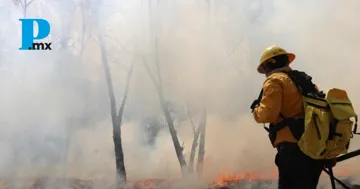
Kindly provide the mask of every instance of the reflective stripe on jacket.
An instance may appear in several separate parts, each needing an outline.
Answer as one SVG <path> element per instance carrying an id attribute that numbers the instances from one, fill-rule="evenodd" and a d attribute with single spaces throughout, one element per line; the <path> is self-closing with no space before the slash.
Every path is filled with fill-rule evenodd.
<path id="1" fill-rule="evenodd" d="M 302 96 L 290 78 L 284 73 L 280 72 L 276 72 L 267 77 L 263 85 L 263 94 L 262 98 L 258 107 L 254 110 L 253 115 L 257 123 L 270 123 L 275 125 L 283 120 L 280 115 L 280 112 L 285 118 L 294 117 L 299 117 L 304 116 L 303 100 Z M 276 147 L 279 143 L 284 142 L 298 142 L 295 138 L 288 127 L 285 127 L 277 132 L 277 136 L 275 141 L 273 145 Z M 290 67 L 280 68 L 279 70 L 289 71 L 292 70 Z"/>

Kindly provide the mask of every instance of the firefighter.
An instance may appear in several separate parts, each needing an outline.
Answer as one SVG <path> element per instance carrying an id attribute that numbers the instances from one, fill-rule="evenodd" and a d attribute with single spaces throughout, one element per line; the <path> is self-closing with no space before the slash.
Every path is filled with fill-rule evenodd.
<path id="1" fill-rule="evenodd" d="M 304 124 L 303 120 L 304 114 L 303 101 L 302 96 L 295 85 L 287 74 L 278 71 L 289 71 L 293 69 L 288 65 L 294 61 L 295 55 L 286 51 L 278 46 L 273 45 L 265 49 L 261 56 L 260 63 L 257 70 L 260 74 L 265 74 L 266 79 L 263 85 L 263 90 L 262 97 L 258 104 L 254 109 L 253 114 L 254 118 L 257 123 L 270 123 L 270 125 L 276 125 L 286 118 L 296 118 L 299 122 L 293 124 L 298 124 L 300 129 Z M 276 139 L 272 141 L 273 147 L 277 148 L 277 153 L 275 159 L 275 163 L 278 168 L 279 175 L 278 182 L 278 189 L 316 189 L 324 165 L 321 161 L 312 159 L 306 155 L 300 150 L 294 132 L 288 126 L 276 131 Z"/>

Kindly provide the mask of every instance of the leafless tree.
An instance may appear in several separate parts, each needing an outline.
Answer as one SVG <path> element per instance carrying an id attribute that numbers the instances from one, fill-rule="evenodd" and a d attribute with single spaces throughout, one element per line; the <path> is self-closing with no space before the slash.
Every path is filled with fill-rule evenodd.
<path id="1" fill-rule="evenodd" d="M 127 181 L 126 168 L 125 168 L 123 147 L 122 146 L 121 128 L 123 121 L 123 115 L 129 92 L 132 75 L 134 67 L 134 62 L 132 62 L 130 67 L 127 71 L 128 74 L 127 77 L 124 91 L 118 112 L 116 107 L 117 103 L 113 86 L 112 77 L 110 70 L 108 56 L 108 52 L 105 44 L 104 35 L 99 26 L 99 21 L 96 22 L 98 32 L 97 37 L 101 52 L 101 57 L 105 74 L 106 81 L 107 85 L 110 104 L 110 109 L 112 120 L 113 134 L 114 150 L 115 154 L 116 174 L 116 187 L 118 188 Z M 97 5 L 92 6 L 93 16 L 94 14 L 97 21 L 99 14 L 98 16 L 99 7 L 101 3 L 97 0 Z"/>
<path id="2" fill-rule="evenodd" d="M 181 171 L 184 176 L 187 171 L 186 168 L 186 162 L 185 158 L 183 154 L 183 148 L 180 144 L 175 127 L 174 121 L 169 110 L 169 103 L 167 102 L 163 92 L 163 79 L 162 81 L 159 59 L 159 48 L 158 43 L 159 41 L 156 28 L 154 28 L 153 17 L 153 12 L 151 7 L 152 3 L 152 0 L 148 1 L 149 18 L 150 38 L 153 42 L 154 61 L 150 62 L 154 62 L 155 72 L 152 72 L 145 57 L 143 57 L 143 64 L 155 87 L 158 94 L 160 105 L 165 117 L 173 143 L 178 160 L 180 165 Z M 156 4 L 158 5 L 159 3 L 157 0 Z"/>
<path id="3" fill-rule="evenodd" d="M 27 12 L 29 5 L 35 1 L 36 0 L 13 0 L 13 3 L 16 5 L 21 5 L 22 11 L 24 18 L 28 17 L 27 16 Z"/>
<path id="4" fill-rule="evenodd" d="M 162 79 L 160 71 L 160 67 L 159 65 L 158 58 L 156 58 L 155 66 L 156 68 L 156 78 L 155 76 L 152 72 L 148 64 L 144 58 L 143 62 L 144 66 L 154 85 L 157 91 L 161 108 L 163 112 L 168 125 L 169 131 L 171 135 L 176 154 L 179 162 L 182 173 L 185 174 L 186 163 L 185 158 L 183 154 L 183 148 L 180 144 L 174 124 L 173 118 L 171 116 L 170 112 L 168 108 L 168 104 L 165 99 L 163 92 L 163 88 Z M 157 53 L 157 42 L 155 42 L 155 50 Z"/>
<path id="5" fill-rule="evenodd" d="M 206 127 L 207 111 L 205 105 L 203 107 L 202 113 L 202 117 L 199 125 L 199 129 L 201 134 L 200 133 L 200 138 L 199 149 L 198 158 L 196 170 L 200 177 L 202 176 L 203 168 L 203 162 L 205 154 L 205 141 L 206 131 Z"/>
<path id="6" fill-rule="evenodd" d="M 190 172 L 194 172 L 195 156 L 196 150 L 199 144 L 199 149 L 198 160 L 196 166 L 196 171 L 201 177 L 202 172 L 203 162 L 205 154 L 205 137 L 207 113 L 206 106 L 205 108 L 204 102 L 201 108 L 201 111 L 196 111 L 200 113 L 200 119 L 198 123 L 198 126 L 195 126 L 194 119 L 193 115 L 194 113 L 190 111 L 190 106 L 188 102 L 186 103 L 187 115 L 190 123 L 192 127 L 194 136 L 191 148 L 189 160 L 188 171 Z M 199 139 L 200 137 L 200 141 L 199 143 Z"/>
<path id="7" fill-rule="evenodd" d="M 189 110 L 189 106 L 187 102 L 187 114 L 189 118 L 190 123 L 192 127 L 194 136 L 193 135 L 193 140 L 190 153 L 188 169 L 190 173 L 194 171 L 194 163 L 196 150 L 198 145 L 199 137 L 201 133 L 201 129 L 205 130 L 204 129 L 204 128 L 206 125 L 206 114 L 205 107 L 202 111 L 201 116 L 198 127 L 196 127 L 192 116 L 190 111 Z M 204 148 L 205 146 L 203 145 L 200 147 Z M 202 150 L 199 148 L 200 151 L 205 151 L 203 150 Z M 202 153 L 202 157 L 203 156 L 204 153 Z M 201 159 L 202 160 L 204 158 L 201 158 Z M 202 139 L 205 140 L 205 138 Z M 198 163 L 199 165 L 199 162 Z"/>
<path id="8" fill-rule="evenodd" d="M 123 115 L 129 91 L 131 78 L 133 73 L 134 63 L 132 63 L 130 69 L 129 69 L 124 92 L 122 100 L 118 112 L 117 112 L 115 95 L 113 87 L 112 78 L 110 71 L 107 55 L 107 51 L 102 34 L 99 32 L 98 36 L 99 40 L 99 44 L 101 49 L 102 60 L 107 84 L 110 103 L 110 108 L 112 120 L 113 130 L 113 137 L 115 156 L 116 160 L 117 182 L 117 186 L 119 186 L 127 180 L 124 159 L 124 154 L 122 146 L 121 129 Z"/>

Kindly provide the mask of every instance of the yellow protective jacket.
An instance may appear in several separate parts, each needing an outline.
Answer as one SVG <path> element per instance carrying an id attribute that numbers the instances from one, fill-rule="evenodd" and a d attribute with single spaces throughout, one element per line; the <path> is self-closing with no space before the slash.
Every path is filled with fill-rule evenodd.
<path id="1" fill-rule="evenodd" d="M 285 118 L 294 117 L 304 117 L 304 112 L 303 101 L 302 96 L 290 78 L 284 73 L 280 72 L 276 72 L 268 76 L 263 85 L 263 94 L 262 98 L 258 107 L 254 109 L 253 116 L 257 123 L 270 123 L 275 125 L 283 120 L 280 115 L 280 112 Z M 276 147 L 279 143 L 284 142 L 291 142 L 296 143 L 297 141 L 287 126 L 277 132 L 277 136 L 273 146 Z M 293 69 L 289 67 L 285 67 L 277 70 L 289 71 Z"/>

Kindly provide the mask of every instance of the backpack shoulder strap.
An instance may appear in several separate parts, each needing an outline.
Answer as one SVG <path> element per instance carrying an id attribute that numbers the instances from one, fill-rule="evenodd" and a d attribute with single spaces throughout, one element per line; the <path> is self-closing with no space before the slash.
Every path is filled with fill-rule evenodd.
<path id="1" fill-rule="evenodd" d="M 312 81 L 312 77 L 305 73 L 297 70 L 292 70 L 290 71 L 280 71 L 283 73 L 287 74 L 294 83 L 299 91 L 303 96 L 321 98 L 325 98 L 325 94 L 321 91 L 318 91 L 315 85 Z"/>

